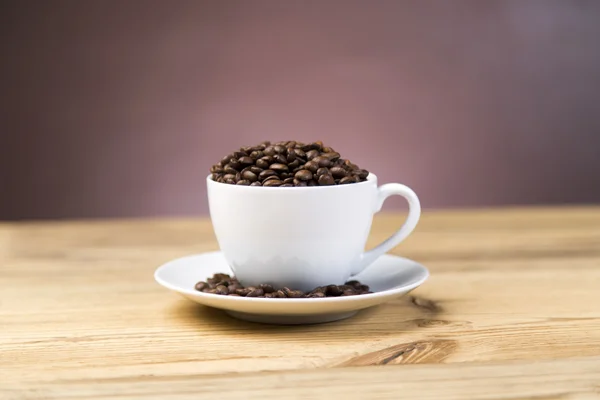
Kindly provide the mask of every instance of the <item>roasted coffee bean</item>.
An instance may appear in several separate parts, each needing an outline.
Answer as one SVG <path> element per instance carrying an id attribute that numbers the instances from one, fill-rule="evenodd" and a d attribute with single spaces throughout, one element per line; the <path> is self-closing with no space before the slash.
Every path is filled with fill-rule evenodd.
<path id="1" fill-rule="evenodd" d="M 292 162 L 295 161 L 296 155 L 293 148 L 288 148 L 286 151 L 287 155 L 286 157 L 288 165 Z"/>
<path id="2" fill-rule="evenodd" d="M 237 293 L 237 290 L 241 288 L 238 284 L 231 284 L 228 286 L 228 290 L 229 294 L 233 294 Z"/>
<path id="3" fill-rule="evenodd" d="M 333 167 L 329 170 L 334 178 L 339 179 L 345 177 L 346 175 L 347 174 L 345 169 L 341 167 L 337 166 L 336 166 L 334 167 Z"/>
<path id="4" fill-rule="evenodd" d="M 265 295 L 263 289 L 250 287 L 251 291 L 245 296 L 248 297 L 257 297 Z"/>
<path id="5" fill-rule="evenodd" d="M 283 291 L 288 298 L 300 298 L 304 296 L 304 292 L 303 292 L 299 290 L 293 290 L 289 288 L 285 287 L 284 286 Z"/>
<path id="6" fill-rule="evenodd" d="M 310 160 L 318 164 L 319 167 L 328 167 L 331 165 L 331 161 L 327 158 L 322 156 L 318 156 Z"/>
<path id="7" fill-rule="evenodd" d="M 270 169 L 267 169 L 265 170 L 259 174 L 259 179 L 262 181 L 271 176 L 277 176 L 277 173 L 274 171 Z"/>
<path id="8" fill-rule="evenodd" d="M 227 286 L 222 285 L 218 285 L 215 289 L 216 290 L 216 294 L 225 295 L 229 294 L 229 290 L 228 290 Z"/>
<path id="9" fill-rule="evenodd" d="M 242 173 L 242 178 L 250 182 L 250 183 L 254 182 L 258 180 L 258 178 L 256 174 L 249 170 L 247 170 Z"/>
<path id="10" fill-rule="evenodd" d="M 301 181 L 307 181 L 313 179 L 313 174 L 311 171 L 307 170 L 299 170 L 294 176 L 294 178 Z"/>
<path id="11" fill-rule="evenodd" d="M 275 290 L 272 285 L 266 284 L 260 284 L 259 287 L 261 289 L 265 292 L 263 293 L 273 293 Z"/>
<path id="12" fill-rule="evenodd" d="M 344 284 L 347 286 L 350 286 L 357 289 L 358 288 L 359 288 L 361 284 L 360 282 L 355 280 L 350 280 L 352 281 L 348 281 Z"/>
<path id="13" fill-rule="evenodd" d="M 235 293 L 241 296 L 246 296 L 252 291 L 251 288 L 241 288 L 237 290 L 236 291 Z M 253 287 L 252 289 L 254 289 Z"/>
<path id="14" fill-rule="evenodd" d="M 220 162 L 221 166 L 225 166 L 231 159 L 232 157 L 233 159 L 233 154 L 229 154 L 229 155 L 224 156 Z"/>
<path id="15" fill-rule="evenodd" d="M 306 153 L 301 149 L 297 148 L 293 150 L 297 158 L 300 158 L 306 160 Z"/>
<path id="16" fill-rule="evenodd" d="M 239 163 L 244 166 L 247 166 L 254 165 L 254 161 L 251 157 L 247 156 L 246 156 L 239 158 Z"/>
<path id="17" fill-rule="evenodd" d="M 274 146 L 269 146 L 264 149 L 263 153 L 268 156 L 273 156 L 278 153 L 275 150 Z"/>
<path id="18" fill-rule="evenodd" d="M 316 173 L 315 175 L 318 177 L 322 175 L 330 173 L 328 168 L 319 168 Z"/>
<path id="19" fill-rule="evenodd" d="M 331 161 L 333 162 L 339 159 L 340 158 L 340 154 L 336 152 L 326 152 L 322 154 L 322 157 L 326 157 L 327 158 Z"/>
<path id="20" fill-rule="evenodd" d="M 224 172 L 223 167 L 219 164 L 215 164 L 210 168 L 210 172 L 213 173 L 222 173 Z"/>
<path id="21" fill-rule="evenodd" d="M 265 142 L 255 146 L 246 146 L 225 156 L 216 164 L 210 167 L 211 177 L 214 181 L 226 184 L 232 184 L 247 185 L 246 181 L 255 186 L 260 186 L 254 182 L 259 182 L 264 186 L 278 186 L 277 182 L 265 185 L 268 178 L 282 182 L 280 186 L 293 184 L 295 186 L 312 186 L 346 184 L 361 182 L 367 179 L 369 172 L 360 168 L 349 160 L 342 159 L 339 153 L 319 141 L 311 143 L 304 143 L 293 141 L 282 141 L 272 144 Z M 308 173 L 313 174 L 310 178 Z"/>
<path id="22" fill-rule="evenodd" d="M 238 294 L 234 293 L 231 293 L 227 296 L 234 297 L 242 297 Z"/>
<path id="23" fill-rule="evenodd" d="M 232 159 L 229 163 L 228 165 L 237 171 L 243 168 L 243 164 L 238 160 L 234 159 Z"/>
<path id="24" fill-rule="evenodd" d="M 252 183 L 248 180 L 240 180 L 236 182 L 236 185 L 241 185 L 248 186 Z"/>
<path id="25" fill-rule="evenodd" d="M 336 184 L 334 179 L 331 175 L 327 174 L 326 174 L 319 176 L 318 181 L 319 185 L 324 186 Z"/>
<path id="26" fill-rule="evenodd" d="M 253 150 L 249 155 L 249 157 L 253 159 L 253 160 L 257 160 L 263 157 L 264 155 L 264 153 L 260 150 Z"/>
<path id="27" fill-rule="evenodd" d="M 288 166 L 284 164 L 279 163 L 275 163 L 270 166 L 271 171 L 272 170 L 279 173 L 283 172 L 287 172 L 288 170 Z"/>
<path id="28" fill-rule="evenodd" d="M 319 167 L 318 168 L 318 163 L 317 163 L 313 161 L 308 161 L 308 162 L 304 164 L 304 168 L 308 170 L 314 174 L 315 173 L 316 173 Z"/>
<path id="29" fill-rule="evenodd" d="M 288 168 L 293 170 L 299 167 L 300 165 L 300 161 L 297 159 L 292 162 L 288 164 Z"/>
<path id="30" fill-rule="evenodd" d="M 287 287 L 277 290 L 270 284 L 261 284 L 256 287 L 242 287 L 238 280 L 233 276 L 222 273 L 217 273 L 205 281 L 207 282 L 200 281 L 195 284 L 195 289 L 205 293 L 220 295 L 251 297 L 278 298 L 316 298 L 359 295 L 371 293 L 368 286 L 354 280 L 349 281 L 342 285 L 331 285 L 318 287 L 309 292 L 305 292 Z"/>
<path id="31" fill-rule="evenodd" d="M 283 184 L 282 181 L 281 181 L 277 179 L 272 179 L 265 181 L 262 186 L 265 187 L 277 187 L 282 185 Z"/>
<path id="32" fill-rule="evenodd" d="M 339 296 L 343 293 L 342 290 L 340 290 L 339 286 L 335 285 L 328 285 L 326 288 L 326 294 L 329 296 Z"/>
<path id="33" fill-rule="evenodd" d="M 231 174 L 235 175 L 237 172 L 238 171 L 229 164 L 228 164 L 224 166 L 223 172 L 226 174 Z"/>
<path id="34" fill-rule="evenodd" d="M 319 153 L 318 151 L 313 149 L 314 150 L 308 150 L 310 151 L 306 152 L 306 156 L 307 160 L 312 160 L 319 155 Z"/>
<path id="35" fill-rule="evenodd" d="M 254 182 L 249 185 L 251 186 L 262 186 L 262 185 L 261 183 L 257 181 L 258 182 Z"/>
<path id="36" fill-rule="evenodd" d="M 295 186 L 291 183 L 285 183 L 280 186 L 281 187 L 293 187 Z"/>
<path id="37" fill-rule="evenodd" d="M 283 165 L 287 165 L 287 158 L 285 155 L 281 154 L 276 154 L 273 158 L 274 163 L 283 164 Z"/>
<path id="38" fill-rule="evenodd" d="M 270 176 L 263 180 L 263 186 L 264 184 L 264 183 L 270 180 L 280 180 L 280 177 L 276 175 L 271 175 L 273 176 Z"/>
<path id="39" fill-rule="evenodd" d="M 256 166 L 262 168 L 260 169 L 264 169 L 268 168 L 271 162 L 270 158 L 262 158 L 256 161 Z"/>

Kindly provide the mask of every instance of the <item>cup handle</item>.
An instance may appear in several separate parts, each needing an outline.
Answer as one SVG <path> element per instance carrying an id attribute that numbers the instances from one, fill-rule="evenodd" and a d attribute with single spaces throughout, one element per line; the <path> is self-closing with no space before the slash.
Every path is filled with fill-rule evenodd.
<path id="1" fill-rule="evenodd" d="M 420 218 L 421 212 L 420 202 L 415 192 L 407 186 L 397 183 L 383 184 L 378 189 L 377 201 L 375 207 L 374 214 L 380 211 L 385 200 L 390 196 L 395 195 L 399 195 L 403 197 L 407 200 L 409 207 L 408 215 L 402 227 L 382 243 L 373 249 L 362 254 L 358 266 L 358 270 L 353 272 L 353 274 L 358 273 L 372 263 L 378 258 L 396 246 L 410 235 L 415 228 Z"/>

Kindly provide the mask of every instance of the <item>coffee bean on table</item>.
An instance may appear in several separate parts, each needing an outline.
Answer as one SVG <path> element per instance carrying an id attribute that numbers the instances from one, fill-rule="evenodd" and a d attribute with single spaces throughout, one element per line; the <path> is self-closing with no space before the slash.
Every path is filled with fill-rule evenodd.
<path id="1" fill-rule="evenodd" d="M 258 186 L 284 187 L 295 186 L 299 187 L 314 186 L 346 185 L 365 181 L 369 175 L 368 171 L 360 168 L 349 160 L 341 158 L 340 154 L 319 141 L 307 144 L 295 141 L 283 141 L 275 143 L 264 142 L 254 146 L 245 146 L 225 156 L 217 163 L 210 167 L 211 178 L 216 182 L 227 184 Z M 266 184 L 269 179 L 281 182 Z"/>

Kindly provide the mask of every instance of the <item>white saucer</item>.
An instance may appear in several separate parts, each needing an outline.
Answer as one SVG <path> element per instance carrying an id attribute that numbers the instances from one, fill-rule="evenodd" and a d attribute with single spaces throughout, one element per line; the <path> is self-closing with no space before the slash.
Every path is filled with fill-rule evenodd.
<path id="1" fill-rule="evenodd" d="M 176 259 L 159 267 L 154 275 L 157 282 L 168 289 L 172 290 L 197 303 L 224 310 L 233 317 L 248 321 L 273 324 L 306 324 L 330 322 L 350 317 L 360 310 L 380 304 L 402 296 L 421 285 L 429 276 L 428 269 L 412 260 L 392 255 L 383 255 L 362 272 L 352 278 L 370 286 L 372 294 L 343 297 L 292 299 L 233 297 L 203 293 L 193 289 L 197 281 L 205 281 L 216 273 L 233 274 L 220 251 L 216 251 Z"/>

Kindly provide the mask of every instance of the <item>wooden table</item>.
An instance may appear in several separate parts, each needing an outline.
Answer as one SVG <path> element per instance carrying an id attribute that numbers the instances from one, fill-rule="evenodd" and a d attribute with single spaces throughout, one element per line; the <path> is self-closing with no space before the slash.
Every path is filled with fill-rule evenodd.
<path id="1" fill-rule="evenodd" d="M 341 322 L 312 326 L 281 327 L 244 323 L 188 301 L 158 286 L 153 279 L 154 268 L 171 258 L 218 248 L 208 220 L 144 220 L 0 223 L 0 399 L 91 399 L 106 398 L 197 399 L 294 398 L 395 399 L 401 397 L 439 399 L 584 399 L 600 397 L 600 208 L 570 208 L 494 210 L 454 212 L 426 212 L 416 232 L 394 252 L 418 260 L 430 268 L 430 280 L 406 297 Z M 379 242 L 401 224 L 401 215 L 378 215 L 369 245 Z"/>

